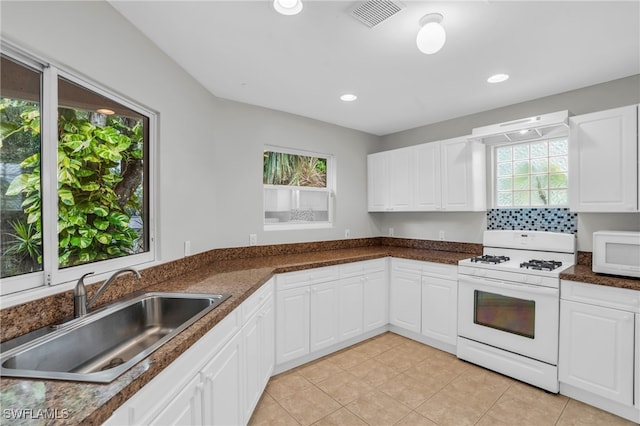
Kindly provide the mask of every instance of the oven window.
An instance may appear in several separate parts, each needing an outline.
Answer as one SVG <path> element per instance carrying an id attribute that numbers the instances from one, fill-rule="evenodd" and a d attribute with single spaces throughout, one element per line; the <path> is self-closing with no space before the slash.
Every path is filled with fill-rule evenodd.
<path id="1" fill-rule="evenodd" d="M 530 338 L 534 339 L 535 319 L 535 301 L 515 298 L 493 293 L 478 290 L 474 290 L 474 323 Z"/>

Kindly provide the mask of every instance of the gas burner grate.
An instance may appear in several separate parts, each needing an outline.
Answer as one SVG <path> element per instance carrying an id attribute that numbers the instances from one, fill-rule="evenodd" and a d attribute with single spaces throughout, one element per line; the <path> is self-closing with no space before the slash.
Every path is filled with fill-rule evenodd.
<path id="1" fill-rule="evenodd" d="M 482 255 L 484 256 L 479 256 L 469 259 L 472 261 L 470 262 L 479 263 L 484 263 L 497 264 L 506 262 L 510 260 L 510 258 L 506 256 L 505 256 L 504 256 Z"/>
<path id="2" fill-rule="evenodd" d="M 552 261 L 537 260 L 533 259 L 529 261 L 521 263 L 519 267 L 536 270 L 552 271 L 562 266 L 562 262 L 556 261 L 550 260 Z"/>

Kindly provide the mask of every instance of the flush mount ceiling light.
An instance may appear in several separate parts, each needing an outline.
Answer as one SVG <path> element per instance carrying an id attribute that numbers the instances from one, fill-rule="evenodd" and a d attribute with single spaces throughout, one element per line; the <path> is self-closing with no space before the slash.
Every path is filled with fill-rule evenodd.
<path id="1" fill-rule="evenodd" d="M 347 93 L 340 96 L 340 99 L 345 102 L 351 102 L 356 100 L 357 99 L 357 95 L 351 93 Z"/>
<path id="2" fill-rule="evenodd" d="M 416 43 L 418 48 L 422 53 L 429 54 L 433 54 L 439 51 L 444 46 L 446 39 L 446 33 L 441 23 L 443 19 L 443 15 L 437 13 L 433 13 L 424 16 L 420 19 L 419 24 L 421 28 L 417 34 Z"/>
<path id="3" fill-rule="evenodd" d="M 302 11 L 303 5 L 301 0 L 274 0 L 273 5 L 274 9 L 279 13 L 285 15 L 295 15 Z"/>
<path id="4" fill-rule="evenodd" d="M 107 115 L 112 115 L 116 113 L 113 110 L 105 108 L 99 108 L 101 109 L 97 109 L 96 112 Z"/>
<path id="5" fill-rule="evenodd" d="M 498 83 L 503 82 L 509 79 L 509 75 L 507 74 L 500 73 L 490 76 L 487 80 L 487 82 L 492 83 Z"/>

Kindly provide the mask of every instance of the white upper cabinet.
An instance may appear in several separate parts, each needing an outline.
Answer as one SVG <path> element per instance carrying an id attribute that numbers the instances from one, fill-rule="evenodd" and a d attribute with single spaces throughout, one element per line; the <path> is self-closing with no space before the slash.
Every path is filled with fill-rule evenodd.
<path id="1" fill-rule="evenodd" d="M 414 168 L 415 204 L 416 210 L 427 211 L 434 211 L 440 209 L 442 204 L 441 165 L 441 144 L 437 142 L 418 145 L 415 148 L 414 161 L 416 165 Z"/>
<path id="2" fill-rule="evenodd" d="M 481 143 L 469 141 L 464 137 L 445 140 L 368 155 L 368 203 L 369 211 L 482 211 L 486 209 L 486 184 L 485 149 Z"/>
<path id="3" fill-rule="evenodd" d="M 388 171 L 389 165 L 389 155 L 385 152 L 381 152 L 368 155 L 367 161 L 368 177 L 368 211 L 386 211 L 388 206 L 389 184 L 389 175 Z"/>
<path id="4" fill-rule="evenodd" d="M 389 151 L 389 208 L 394 211 L 408 211 L 412 210 L 413 204 L 413 184 L 412 167 L 413 163 L 412 159 L 414 150 L 411 148 L 403 148 L 397 150 Z"/>
<path id="5" fill-rule="evenodd" d="M 569 185 L 571 210 L 579 212 L 629 212 L 638 210 L 638 107 L 633 105 L 624 107 L 572 117 L 570 119 Z"/>
<path id="6" fill-rule="evenodd" d="M 442 210 L 453 211 L 481 211 L 486 210 L 486 180 L 485 147 L 482 143 L 469 141 L 466 137 L 441 141 L 441 160 Z"/>
<path id="7" fill-rule="evenodd" d="M 409 148 L 395 150 L 368 155 L 368 211 L 408 211 L 412 209 L 413 203 L 413 179 L 412 175 L 413 163 L 412 159 L 413 149 Z"/>

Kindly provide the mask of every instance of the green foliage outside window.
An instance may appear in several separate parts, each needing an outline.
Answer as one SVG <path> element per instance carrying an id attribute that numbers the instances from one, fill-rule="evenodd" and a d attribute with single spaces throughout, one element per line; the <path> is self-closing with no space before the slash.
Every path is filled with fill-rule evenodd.
<path id="1" fill-rule="evenodd" d="M 130 226 L 131 216 L 143 214 L 142 194 L 144 137 L 142 120 L 114 115 L 106 117 L 106 125 L 98 124 L 94 112 L 60 107 L 58 113 L 57 192 L 58 259 L 60 268 L 127 255 L 144 250 L 144 238 Z M 11 223 L 14 233 L 1 236 L 12 240 L 3 256 L 2 277 L 25 273 L 16 269 L 15 264 L 29 260 L 42 268 L 42 200 L 40 174 L 40 150 L 19 162 L 23 173 L 15 177 L 4 192 L 5 196 L 22 196 L 22 219 Z M 0 112 L 2 116 L 2 141 L 40 135 L 40 114 L 37 104 L 2 98 L 0 102 Z M 2 163 L 6 163 L 21 155 L 16 149 L 8 151 L 9 144 L 4 143 Z M 16 108 L 21 114 L 15 114 Z"/>
<path id="2" fill-rule="evenodd" d="M 292 186 L 315 187 L 323 188 L 327 186 L 327 159 L 317 157 L 292 154 L 281 152 L 265 151 L 263 159 L 263 184 Z"/>

